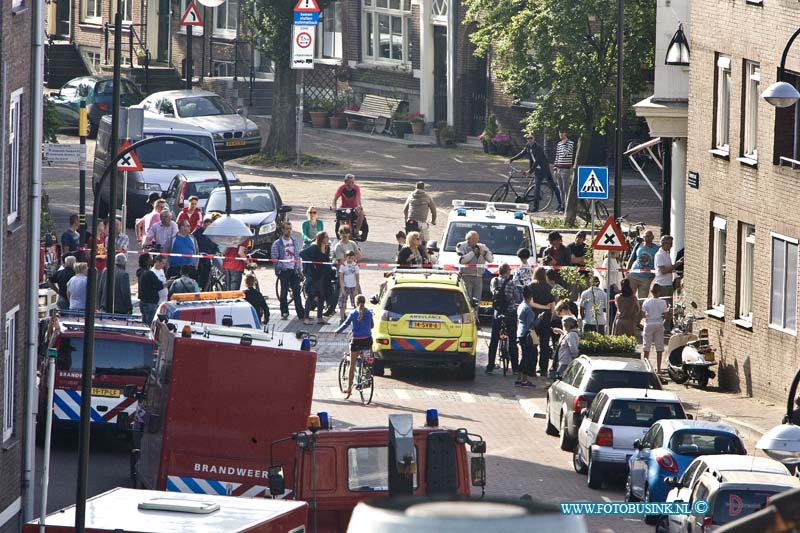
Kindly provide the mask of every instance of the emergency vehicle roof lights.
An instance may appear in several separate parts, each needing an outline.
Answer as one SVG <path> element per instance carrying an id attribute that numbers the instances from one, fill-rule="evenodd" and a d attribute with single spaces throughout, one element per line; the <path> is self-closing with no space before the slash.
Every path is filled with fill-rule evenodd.
<path id="1" fill-rule="evenodd" d="M 192 334 L 192 330 L 190 325 L 184 325 L 181 332 L 181 337 L 186 338 L 191 338 Z"/>
<path id="2" fill-rule="evenodd" d="M 253 339 L 251 335 L 247 334 L 243 334 L 240 340 L 240 344 L 244 346 L 251 346 L 253 341 Z"/>
<path id="3" fill-rule="evenodd" d="M 312 433 L 316 433 L 321 427 L 320 417 L 317 415 L 309 415 L 307 424 L 308 428 Z"/>
<path id="4" fill-rule="evenodd" d="M 426 421 L 425 425 L 428 427 L 438 427 L 439 425 L 438 409 L 435 409 L 427 409 L 426 414 Z"/>
<path id="5" fill-rule="evenodd" d="M 524 213 L 520 211 L 515 211 L 514 214 L 514 218 L 517 220 L 522 220 L 524 217 Z"/>
<path id="6" fill-rule="evenodd" d="M 331 429 L 329 413 L 325 411 L 316 413 L 319 418 L 321 426 L 321 429 L 327 430 Z"/>
<path id="7" fill-rule="evenodd" d="M 455 213 L 459 216 L 466 216 L 467 212 L 466 209 L 458 209 Z"/>
<path id="8" fill-rule="evenodd" d="M 489 203 L 486 207 L 485 212 L 485 216 L 488 218 L 495 218 L 496 216 L 496 208 L 494 204 L 493 203 Z"/>
<path id="9" fill-rule="evenodd" d="M 177 293 L 170 297 L 170 301 L 196 301 L 211 300 L 234 299 L 241 299 L 245 297 L 243 291 L 218 291 L 194 293 Z"/>

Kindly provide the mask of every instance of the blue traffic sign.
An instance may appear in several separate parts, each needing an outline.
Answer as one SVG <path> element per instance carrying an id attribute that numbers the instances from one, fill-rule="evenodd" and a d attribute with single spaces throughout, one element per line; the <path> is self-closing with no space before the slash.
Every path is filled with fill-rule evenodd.
<path id="1" fill-rule="evenodd" d="M 319 17 L 320 13 L 317 11 L 294 11 L 294 25 L 317 25 L 319 22 Z"/>
<path id="2" fill-rule="evenodd" d="M 577 199 L 598 200 L 605 200 L 609 198 L 608 183 L 608 167 L 578 167 L 577 176 Z"/>

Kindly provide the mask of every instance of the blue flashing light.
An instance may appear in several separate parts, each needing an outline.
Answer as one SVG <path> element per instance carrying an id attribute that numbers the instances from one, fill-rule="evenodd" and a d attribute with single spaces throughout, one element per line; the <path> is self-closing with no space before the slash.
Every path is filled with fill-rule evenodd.
<path id="1" fill-rule="evenodd" d="M 457 209 L 456 212 L 457 216 L 466 216 L 467 212 L 467 210 L 465 209 Z"/>
<path id="2" fill-rule="evenodd" d="M 518 220 L 522 220 L 524 217 L 524 213 L 520 211 L 516 211 L 515 213 L 514 211 L 514 219 Z"/>
<path id="3" fill-rule="evenodd" d="M 438 409 L 426 409 L 426 427 L 438 427 L 439 425 Z"/>
<path id="4" fill-rule="evenodd" d="M 330 428 L 330 420 L 328 412 L 323 411 L 316 413 L 320 421 L 320 428 L 324 430 L 328 430 L 332 428 Z"/>

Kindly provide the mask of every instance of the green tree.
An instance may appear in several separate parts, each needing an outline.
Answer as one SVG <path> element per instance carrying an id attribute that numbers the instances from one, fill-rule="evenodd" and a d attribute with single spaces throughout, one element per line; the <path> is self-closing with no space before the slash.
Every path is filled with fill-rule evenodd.
<path id="1" fill-rule="evenodd" d="M 578 0 L 571 2 L 564 0 L 514 0 L 503 2 L 492 0 L 465 0 L 468 10 L 467 23 L 475 21 L 477 28 L 470 36 L 477 48 L 478 55 L 491 57 L 494 74 L 506 92 L 516 99 L 534 100 L 537 104 L 524 121 L 531 132 L 542 127 L 554 132 L 561 125 L 578 136 L 577 163 L 586 162 L 592 132 L 605 132 L 606 126 L 614 124 L 617 50 L 616 41 L 616 2 L 605 0 Z M 624 12 L 624 78 L 623 85 L 625 102 L 645 88 L 647 72 L 653 69 L 655 30 L 655 4 L 647 0 L 626 0 Z M 568 191 L 566 223 L 574 224 L 577 201 L 573 182 Z"/>
<path id="2" fill-rule="evenodd" d="M 296 95 L 297 71 L 292 69 L 290 63 L 293 16 L 293 10 L 298 0 L 249 0 L 242 10 L 247 21 L 245 29 L 245 38 L 262 54 L 274 62 L 273 104 L 271 126 L 268 139 L 263 152 L 264 157 L 272 158 L 276 156 L 291 157 L 295 155 L 296 119 Z M 323 9 L 331 0 L 318 0 L 319 7 Z"/>
<path id="3" fill-rule="evenodd" d="M 57 143 L 57 133 L 63 124 L 60 118 L 53 102 L 48 96 L 44 96 L 43 105 L 44 116 L 43 119 L 43 142 L 53 143 Z"/>

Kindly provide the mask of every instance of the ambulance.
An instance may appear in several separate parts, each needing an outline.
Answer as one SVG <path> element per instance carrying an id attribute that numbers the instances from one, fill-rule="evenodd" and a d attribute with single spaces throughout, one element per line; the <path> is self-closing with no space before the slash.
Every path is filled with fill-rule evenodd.
<path id="1" fill-rule="evenodd" d="M 97 313 L 95 327 L 95 343 L 91 398 L 91 422 L 93 427 L 125 431 L 130 429 L 138 405 L 137 396 L 142 390 L 153 363 L 155 345 L 150 337 L 150 329 L 141 323 L 141 318 L 134 316 Z M 40 352 L 40 376 L 47 376 L 47 353 L 50 348 L 56 351 L 54 396 L 52 405 L 54 426 L 77 426 L 80 418 L 81 388 L 85 325 L 83 312 L 60 311 L 50 321 Z M 41 379 L 39 387 L 39 415 L 37 421 L 37 430 L 43 430 L 47 404 L 47 379 Z"/>
<path id="2" fill-rule="evenodd" d="M 242 291 L 218 291 L 194 293 L 173 294 L 168 301 L 162 303 L 156 315 L 164 315 L 169 319 L 246 328 L 261 329 L 261 325 L 255 308 L 246 300 Z"/>

